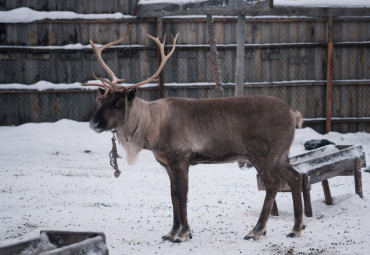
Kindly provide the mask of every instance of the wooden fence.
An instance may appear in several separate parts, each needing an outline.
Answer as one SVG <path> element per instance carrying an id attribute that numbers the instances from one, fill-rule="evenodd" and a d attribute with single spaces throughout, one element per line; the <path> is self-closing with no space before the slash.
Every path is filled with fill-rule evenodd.
<path id="1" fill-rule="evenodd" d="M 90 37 L 99 44 L 114 40 L 125 31 L 125 23 L 135 24 L 135 29 L 129 40 L 128 45 L 107 49 L 104 53 L 106 61 L 119 76 L 124 77 L 128 83 L 134 83 L 144 79 L 153 73 L 157 65 L 157 54 L 154 44 L 146 37 L 146 33 L 156 34 L 157 19 L 138 19 L 134 16 L 117 20 L 108 19 L 100 20 L 46 20 L 29 23 L 0 23 L 0 69 L 0 84 L 14 83 L 29 84 L 42 80 L 58 83 L 83 82 L 92 78 L 93 72 L 101 76 L 105 75 L 90 48 L 64 45 L 80 43 L 86 46 Z M 245 79 L 244 94 L 264 94 L 279 97 L 302 112 L 309 125 L 324 133 L 326 108 L 327 50 L 327 18 L 301 17 L 247 17 L 245 39 Z M 333 17 L 333 80 L 332 113 L 333 121 L 332 130 L 344 132 L 355 131 L 370 131 L 370 17 Z M 181 96 L 197 98 L 214 96 L 210 67 L 210 60 L 206 20 L 204 16 L 192 17 L 163 17 L 163 31 L 168 34 L 180 32 L 177 48 L 164 70 L 165 96 Z M 59 91 L 29 92 L 21 91 L 21 97 L 15 91 L 0 89 L 0 125 L 20 124 L 31 121 L 51 121 L 61 118 L 69 118 L 86 121 L 95 107 L 94 92 Z M 236 17 L 215 17 L 217 41 L 226 96 L 234 95 L 236 42 Z M 156 88 L 151 87 L 140 89 L 138 95 L 149 100 L 155 100 L 157 96 Z M 39 10 L 68 10 L 68 5 L 50 8 L 52 0 L 47 7 L 39 6 Z M 73 107 L 79 100 L 79 109 L 87 109 L 78 114 Z M 133 7 L 132 3 L 123 13 L 130 14 Z M 112 8 L 121 1 L 112 1 Z M 17 102 L 15 107 L 11 107 L 12 102 Z"/>

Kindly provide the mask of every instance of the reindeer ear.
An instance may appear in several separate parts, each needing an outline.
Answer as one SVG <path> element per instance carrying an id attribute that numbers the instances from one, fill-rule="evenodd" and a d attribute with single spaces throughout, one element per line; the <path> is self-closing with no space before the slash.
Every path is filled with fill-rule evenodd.
<path id="1" fill-rule="evenodd" d="M 136 91 L 137 91 L 136 88 L 131 88 L 133 89 L 130 89 L 126 92 L 128 93 L 127 96 L 128 94 L 128 99 L 131 100 L 135 97 Z"/>
<path id="2" fill-rule="evenodd" d="M 105 90 L 101 88 L 98 89 L 100 94 L 103 95 L 105 94 Z"/>

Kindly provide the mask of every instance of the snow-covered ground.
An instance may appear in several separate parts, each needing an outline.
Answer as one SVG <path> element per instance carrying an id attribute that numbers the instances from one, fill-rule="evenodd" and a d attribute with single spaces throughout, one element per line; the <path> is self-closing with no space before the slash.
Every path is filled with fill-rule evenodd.
<path id="1" fill-rule="evenodd" d="M 255 169 L 240 170 L 236 164 L 202 165 L 191 167 L 188 215 L 194 239 L 184 243 L 178 244 L 162 241 L 161 236 L 170 230 L 172 222 L 172 210 L 168 177 L 165 171 L 155 160 L 150 151 L 141 151 L 136 165 L 128 167 L 124 159 L 118 160 L 122 174 L 118 179 L 114 178 L 108 155 L 111 148 L 110 133 L 97 134 L 90 130 L 87 123 L 68 120 L 61 120 L 54 123 L 26 124 L 16 127 L 0 127 L 0 246 L 39 236 L 39 230 L 101 231 L 105 233 L 110 254 L 281 254 L 334 254 L 370 254 L 370 174 L 362 172 L 364 200 L 355 195 L 353 177 L 338 177 L 329 180 L 334 203 L 331 207 L 323 203 L 324 195 L 320 184 L 312 185 L 311 195 L 314 217 L 305 219 L 307 227 L 300 238 L 292 239 L 286 237 L 293 224 L 292 200 L 289 193 L 278 193 L 277 200 L 280 216 L 270 217 L 266 236 L 257 241 L 242 240 L 258 219 L 265 193 L 257 190 Z M 291 155 L 304 152 L 303 144 L 307 139 L 326 138 L 338 144 L 362 144 L 366 154 L 367 161 L 370 162 L 370 133 L 342 134 L 332 132 L 323 136 L 308 128 L 297 131 Z M 120 148 L 119 153 L 125 155 Z"/>

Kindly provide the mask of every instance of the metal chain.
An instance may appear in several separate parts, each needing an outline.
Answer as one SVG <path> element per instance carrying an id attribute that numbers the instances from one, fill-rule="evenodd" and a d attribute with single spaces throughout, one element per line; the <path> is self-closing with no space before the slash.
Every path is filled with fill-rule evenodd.
<path id="1" fill-rule="evenodd" d="M 120 157 L 117 152 L 116 141 L 115 133 L 118 132 L 115 130 L 111 130 L 112 134 L 113 134 L 112 141 L 112 149 L 110 153 L 109 154 L 110 160 L 110 164 L 115 170 L 114 175 L 116 178 L 120 176 L 121 172 L 118 168 L 117 158 L 119 158 Z"/>

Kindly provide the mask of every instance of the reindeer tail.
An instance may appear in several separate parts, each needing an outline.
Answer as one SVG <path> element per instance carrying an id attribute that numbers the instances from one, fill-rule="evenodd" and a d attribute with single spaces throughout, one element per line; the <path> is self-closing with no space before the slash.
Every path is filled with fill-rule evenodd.
<path id="1" fill-rule="evenodd" d="M 297 110 L 293 110 L 296 118 L 296 127 L 298 128 L 302 128 L 303 122 L 303 118 L 301 113 Z"/>

